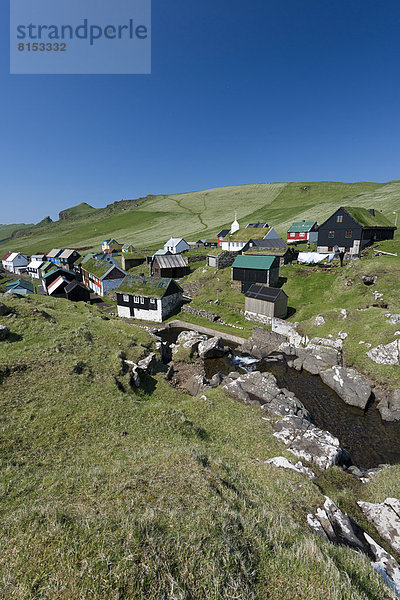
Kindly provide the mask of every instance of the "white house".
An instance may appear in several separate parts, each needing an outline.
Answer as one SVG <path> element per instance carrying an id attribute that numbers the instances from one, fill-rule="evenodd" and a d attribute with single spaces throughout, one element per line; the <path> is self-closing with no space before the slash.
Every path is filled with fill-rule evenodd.
<path id="1" fill-rule="evenodd" d="M 27 271 L 29 275 L 33 278 L 39 279 L 41 275 L 40 274 L 40 269 L 44 264 L 43 260 L 38 260 L 32 259 L 30 263 L 27 266 Z"/>
<path id="2" fill-rule="evenodd" d="M 177 254 L 186 250 L 189 250 L 190 248 L 189 244 L 182 238 L 175 238 L 171 237 L 164 245 L 164 250 L 171 252 L 173 254 Z"/>
<path id="3" fill-rule="evenodd" d="M 136 276 L 127 276 L 116 293 L 118 316 L 126 318 L 137 318 L 135 319 L 157 322 L 161 322 L 165 319 L 177 308 L 182 304 L 183 292 L 182 288 L 172 279 L 168 278 L 159 278 Z"/>
<path id="4" fill-rule="evenodd" d="M 26 255 L 17 252 L 13 252 L 8 255 L 8 252 L 3 258 L 2 263 L 4 268 L 10 272 L 18 274 L 25 272 L 29 262 Z"/>
<path id="5" fill-rule="evenodd" d="M 244 248 L 250 239 L 281 239 L 273 227 L 267 228 L 247 228 L 241 229 L 232 234 L 227 236 L 222 240 L 220 245 L 223 250 L 234 252 L 238 252 Z"/>

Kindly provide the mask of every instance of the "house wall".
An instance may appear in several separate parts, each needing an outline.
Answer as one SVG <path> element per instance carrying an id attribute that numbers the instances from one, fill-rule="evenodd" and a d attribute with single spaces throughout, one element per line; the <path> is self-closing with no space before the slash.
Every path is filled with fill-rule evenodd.
<path id="1" fill-rule="evenodd" d="M 100 295 L 102 295 L 103 296 L 106 292 L 117 289 L 121 284 L 124 280 L 125 276 L 124 277 L 117 279 L 108 279 L 102 280 L 102 291 Z"/>
<path id="2" fill-rule="evenodd" d="M 221 242 L 221 246 L 223 250 L 233 252 L 237 252 L 241 250 L 246 244 L 248 242 L 238 241 L 230 241 L 224 240 Z"/>
<path id="3" fill-rule="evenodd" d="M 318 234 L 318 251 L 323 253 L 328 251 L 336 245 L 343 251 L 353 254 L 358 254 L 360 247 L 359 243 L 362 237 L 362 226 L 356 221 L 344 210 L 338 210 L 323 224 L 319 227 Z M 352 232 L 352 238 L 345 237 L 347 230 Z M 331 231 L 334 237 L 329 237 Z M 342 219 L 338 223 L 338 217 Z"/>
<path id="4" fill-rule="evenodd" d="M 269 302 L 264 300 L 245 297 L 245 311 L 250 314 L 261 315 L 270 319 L 273 317 L 284 318 L 287 314 L 287 307 L 288 299 L 285 294 L 281 294 L 275 302 Z"/>
<path id="5" fill-rule="evenodd" d="M 172 294 L 162 297 L 162 321 L 169 316 L 171 312 L 173 312 L 182 302 L 182 292 L 179 292 Z"/>

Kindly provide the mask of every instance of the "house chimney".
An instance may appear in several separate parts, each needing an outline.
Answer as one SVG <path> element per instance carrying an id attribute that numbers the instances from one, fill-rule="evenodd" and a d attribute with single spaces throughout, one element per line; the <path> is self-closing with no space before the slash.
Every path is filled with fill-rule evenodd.
<path id="1" fill-rule="evenodd" d="M 375 216 L 375 209 L 369 209 L 370 214 L 373 216 Z"/>

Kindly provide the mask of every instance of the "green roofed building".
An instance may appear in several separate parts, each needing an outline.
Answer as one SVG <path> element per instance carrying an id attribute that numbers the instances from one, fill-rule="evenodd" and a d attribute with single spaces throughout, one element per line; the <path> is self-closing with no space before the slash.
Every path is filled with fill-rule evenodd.
<path id="1" fill-rule="evenodd" d="M 279 258 L 275 256 L 259 255 L 246 255 L 238 255 L 232 266 L 232 280 L 241 282 L 241 290 L 244 294 L 253 283 L 258 283 L 269 286 L 276 286 L 279 279 Z"/>
<path id="2" fill-rule="evenodd" d="M 318 228 L 318 252 L 323 253 L 328 253 L 332 252 L 337 248 L 341 251 L 353 256 L 358 256 L 365 247 L 377 241 L 389 239 L 393 239 L 396 228 L 382 213 L 374 209 L 368 209 L 357 207 L 341 207 Z"/>
<path id="3" fill-rule="evenodd" d="M 318 235 L 318 223 L 315 221 L 310 221 L 303 220 L 298 222 L 294 222 L 287 232 L 287 244 L 307 241 L 308 242 L 316 242 Z"/>
<path id="4" fill-rule="evenodd" d="M 91 258 L 81 263 L 81 270 L 83 282 L 88 288 L 98 295 L 103 296 L 106 292 L 117 289 L 121 284 L 126 276 L 126 272 L 113 263 L 106 260 Z"/>
<path id="5" fill-rule="evenodd" d="M 161 278 L 154 278 L 142 276 L 127 276 L 119 287 L 117 294 L 117 302 L 118 316 L 126 318 L 137 318 L 135 319 L 157 322 L 161 322 L 166 318 L 177 308 L 182 304 L 183 290 L 173 279 Z"/>

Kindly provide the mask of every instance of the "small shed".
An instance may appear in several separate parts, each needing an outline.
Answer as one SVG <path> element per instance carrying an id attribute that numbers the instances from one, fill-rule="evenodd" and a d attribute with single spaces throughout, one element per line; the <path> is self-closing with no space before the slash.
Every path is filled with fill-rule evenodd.
<path id="1" fill-rule="evenodd" d="M 286 317 L 287 313 L 288 295 L 280 288 L 269 287 L 258 284 L 252 284 L 245 293 L 245 312 L 246 316 L 265 317 L 268 319 L 273 317 L 282 318 Z"/>
<path id="2" fill-rule="evenodd" d="M 178 254 L 172 255 L 155 255 L 151 267 L 151 276 L 158 278 L 179 278 L 185 276 L 189 271 L 188 263 L 182 255 Z"/>
<path id="3" fill-rule="evenodd" d="M 66 296 L 68 300 L 74 301 L 78 301 L 89 302 L 91 293 L 89 289 L 82 283 L 78 281 L 74 280 L 66 286 L 64 291 Z"/>
<path id="4" fill-rule="evenodd" d="M 6 283 L 6 294 L 10 294 L 27 295 L 34 293 L 34 287 L 32 283 L 24 279 L 21 278 L 16 280 Z"/>
<path id="5" fill-rule="evenodd" d="M 241 282 L 241 291 L 245 293 L 252 283 L 258 283 L 270 286 L 274 286 L 278 283 L 279 275 L 279 258 L 275 256 L 259 255 L 238 255 L 232 266 L 232 280 Z"/>

